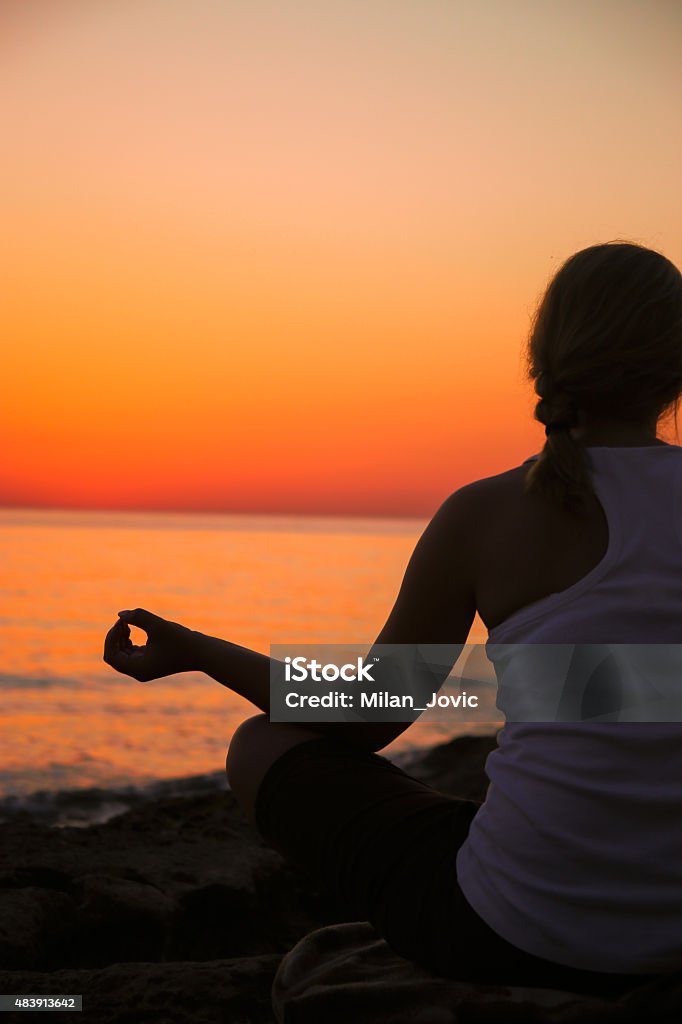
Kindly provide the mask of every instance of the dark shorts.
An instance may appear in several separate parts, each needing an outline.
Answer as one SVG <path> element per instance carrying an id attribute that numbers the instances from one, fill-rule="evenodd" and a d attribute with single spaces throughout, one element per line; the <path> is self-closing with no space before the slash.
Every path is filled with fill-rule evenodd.
<path id="1" fill-rule="evenodd" d="M 368 920 L 394 951 L 440 976 L 484 983 L 512 984 L 616 996 L 649 980 L 653 976 L 605 974 L 565 967 L 523 952 L 499 936 L 471 908 L 457 884 L 455 858 L 480 804 L 447 796 L 420 782 L 383 757 L 323 736 L 294 746 L 272 764 L 260 786 L 255 807 L 257 826 L 264 838 L 305 871 L 345 920 Z"/>

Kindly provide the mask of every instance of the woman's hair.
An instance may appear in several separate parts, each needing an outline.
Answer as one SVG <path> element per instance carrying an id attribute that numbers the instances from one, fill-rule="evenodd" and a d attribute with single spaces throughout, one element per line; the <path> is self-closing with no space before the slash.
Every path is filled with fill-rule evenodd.
<path id="1" fill-rule="evenodd" d="M 682 390 L 682 276 L 676 266 L 660 253 L 631 242 L 618 240 L 591 246 L 570 256 L 552 278 L 532 318 L 527 355 L 529 377 L 533 380 L 538 398 L 534 417 L 545 425 L 546 441 L 540 457 L 532 464 L 526 479 L 526 490 L 542 491 L 568 509 L 575 509 L 592 490 L 584 445 L 569 432 L 580 421 L 616 420 L 637 424 L 656 424 L 663 413 L 675 409 Z"/>

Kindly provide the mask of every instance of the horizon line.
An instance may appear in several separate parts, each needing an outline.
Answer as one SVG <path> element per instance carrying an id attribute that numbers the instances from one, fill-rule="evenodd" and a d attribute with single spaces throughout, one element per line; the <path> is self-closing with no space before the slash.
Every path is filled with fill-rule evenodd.
<path id="1" fill-rule="evenodd" d="M 188 509 L 184 508 L 113 507 L 62 505 L 29 505 L 7 504 L 0 502 L 0 512 L 34 513 L 40 512 L 102 513 L 100 514 L 191 516 L 218 516 L 280 518 L 391 520 L 425 520 L 429 518 L 429 513 L 420 514 L 367 512 L 337 512 L 245 510 L 205 508 Z"/>

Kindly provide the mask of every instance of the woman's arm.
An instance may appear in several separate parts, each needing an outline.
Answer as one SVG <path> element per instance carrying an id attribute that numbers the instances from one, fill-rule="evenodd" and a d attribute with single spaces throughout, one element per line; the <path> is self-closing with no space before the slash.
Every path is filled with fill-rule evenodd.
<path id="1" fill-rule="evenodd" d="M 397 598 L 386 622 L 374 644 L 444 645 L 449 665 L 443 664 L 433 682 L 434 692 L 445 681 L 467 638 L 475 612 L 475 520 L 472 515 L 468 489 L 464 488 L 450 496 L 441 506 L 421 536 L 409 561 Z M 104 660 L 117 670 L 143 681 L 182 671 L 202 671 L 269 714 L 270 706 L 270 681 L 271 659 L 265 655 L 218 638 L 204 635 L 158 617 L 142 608 L 119 613 L 119 622 L 108 632 L 105 644 Z M 306 722 L 306 728 L 324 735 L 331 734 L 362 747 L 377 750 L 387 745 L 410 726 L 410 722 Z M 145 647 L 132 646 L 128 623 L 142 628 L 149 636 Z M 377 690 L 391 688 L 381 684 L 380 673 L 375 670 Z"/>

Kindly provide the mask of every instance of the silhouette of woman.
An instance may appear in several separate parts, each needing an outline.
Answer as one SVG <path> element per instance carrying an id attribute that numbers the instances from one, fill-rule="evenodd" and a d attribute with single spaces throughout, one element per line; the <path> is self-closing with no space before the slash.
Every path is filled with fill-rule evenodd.
<path id="1" fill-rule="evenodd" d="M 247 719 L 234 734 L 227 756 L 227 778 L 242 808 L 266 839 L 311 872 L 349 920 L 368 920 L 398 953 L 444 976 L 615 994 L 646 978 L 682 968 L 682 725 L 674 723 L 507 722 L 485 767 L 491 782 L 484 804 L 448 797 L 418 781 L 376 753 L 409 726 L 404 722 L 272 723 L 269 719 L 269 657 L 197 632 L 138 608 L 122 612 L 105 639 L 105 662 L 141 682 L 183 671 L 200 670 L 247 699 L 264 713 Z M 528 370 L 538 397 L 534 415 L 545 426 L 545 447 L 518 467 L 460 488 L 443 502 L 417 543 L 392 609 L 376 644 L 450 644 L 454 665 L 478 611 L 494 644 L 677 644 L 682 614 L 682 448 L 658 439 L 658 424 L 677 405 L 682 389 L 682 275 L 663 255 L 634 243 L 617 240 L 580 250 L 565 261 L 550 282 L 534 314 L 528 345 Z M 146 647 L 131 645 L 129 623 L 147 632 Z"/>

